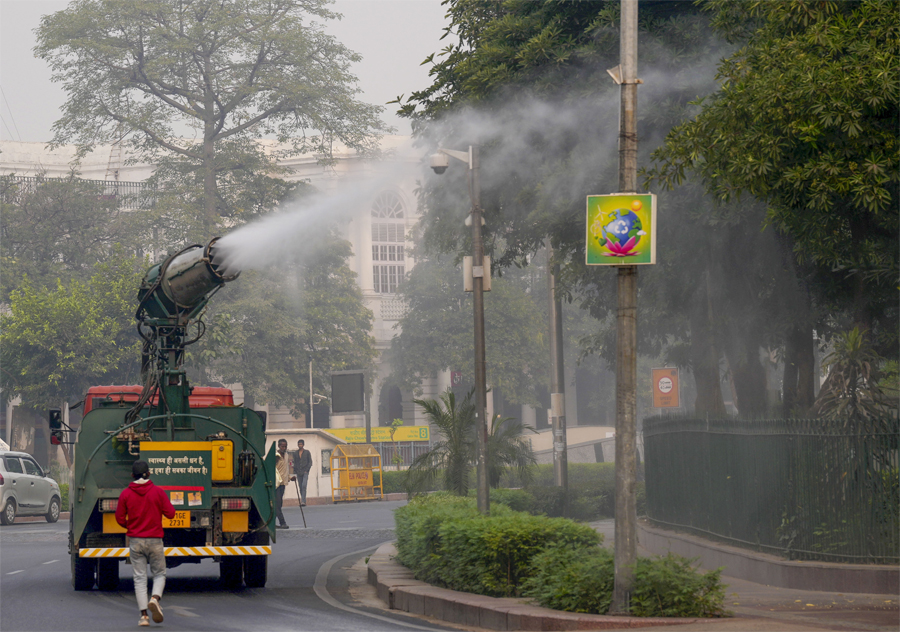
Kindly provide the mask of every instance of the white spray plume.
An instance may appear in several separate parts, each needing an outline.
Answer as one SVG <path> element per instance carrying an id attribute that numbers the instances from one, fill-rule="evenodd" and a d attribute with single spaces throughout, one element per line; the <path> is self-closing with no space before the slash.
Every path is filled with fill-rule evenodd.
<path id="1" fill-rule="evenodd" d="M 277 211 L 257 221 L 239 228 L 221 238 L 216 245 L 224 262 L 221 266 L 226 273 L 245 270 L 267 268 L 288 256 L 295 258 L 321 241 L 329 231 L 359 216 L 361 209 L 369 211 L 375 194 L 394 183 L 411 169 L 408 164 L 390 165 L 378 165 L 372 171 L 350 182 L 342 182 L 335 191 L 319 191 L 296 200 L 283 203 Z"/>

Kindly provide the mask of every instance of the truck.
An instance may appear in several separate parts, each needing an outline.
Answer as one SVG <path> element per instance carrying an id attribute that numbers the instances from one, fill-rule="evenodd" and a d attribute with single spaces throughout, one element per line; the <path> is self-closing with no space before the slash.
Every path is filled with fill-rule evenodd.
<path id="1" fill-rule="evenodd" d="M 214 237 L 207 245 L 193 244 L 148 269 L 137 292 L 136 326 L 143 341 L 140 385 L 91 387 L 84 401 L 84 415 L 75 437 L 70 494 L 70 521 L 68 538 L 72 583 L 75 591 L 117 589 L 120 563 L 130 555 L 125 531 L 114 518 L 120 492 L 131 482 L 132 463 L 140 458 L 148 463 L 152 480 L 167 493 L 177 513 L 172 520 L 164 518 L 164 544 L 168 568 L 212 558 L 219 566 L 221 579 L 230 586 L 264 587 L 267 580 L 267 562 L 275 536 L 275 445 L 265 454 L 265 414 L 234 403 L 232 391 L 218 387 L 192 387 L 182 366 L 186 347 L 200 339 L 205 329 L 201 316 L 209 300 L 226 283 L 239 277 L 239 271 L 231 270 Z M 61 416 L 51 412 L 50 425 L 54 443 L 64 443 Z"/>

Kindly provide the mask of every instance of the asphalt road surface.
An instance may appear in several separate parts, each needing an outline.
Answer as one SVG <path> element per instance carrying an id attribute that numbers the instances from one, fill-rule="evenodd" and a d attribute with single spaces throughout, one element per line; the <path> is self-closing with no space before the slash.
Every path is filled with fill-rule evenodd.
<path id="1" fill-rule="evenodd" d="M 362 560 L 380 544 L 394 539 L 392 510 L 403 502 L 376 502 L 304 507 L 307 526 L 304 530 L 299 508 L 284 508 L 291 530 L 279 530 L 269 561 L 267 587 L 260 589 L 228 589 L 219 580 L 219 565 L 208 560 L 198 565 L 186 564 L 167 571 L 166 589 L 162 603 L 166 620 L 158 626 L 167 630 L 218 631 L 347 631 L 448 630 L 453 628 L 376 608 L 371 601 L 359 600 L 350 589 L 354 581 L 352 566 L 357 565 L 355 580 L 360 583 Z M 15 524 L 0 528 L 0 629 L 4 632 L 27 631 L 96 631 L 137 629 L 138 617 L 130 566 L 120 562 L 120 584 L 117 592 L 74 592 L 70 578 L 70 561 L 66 546 L 68 523 L 62 520 L 54 525 L 41 522 Z"/>

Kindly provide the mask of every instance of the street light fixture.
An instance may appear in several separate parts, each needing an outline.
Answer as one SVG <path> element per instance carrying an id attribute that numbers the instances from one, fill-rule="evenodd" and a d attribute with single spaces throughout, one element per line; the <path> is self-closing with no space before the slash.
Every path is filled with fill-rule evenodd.
<path id="1" fill-rule="evenodd" d="M 473 244 L 473 264 L 472 268 L 474 327 L 477 457 L 477 505 L 480 512 L 485 515 L 489 514 L 489 492 L 486 457 L 487 435 L 486 404 L 486 377 L 484 315 L 484 278 L 490 276 L 490 269 L 485 269 L 482 233 L 483 220 L 480 202 L 480 180 L 478 166 L 478 147 L 470 145 L 467 152 L 454 150 L 440 149 L 430 157 L 430 167 L 439 175 L 444 173 L 449 165 L 449 157 L 468 164 L 468 182 L 472 208 L 465 224 L 471 227 Z"/>

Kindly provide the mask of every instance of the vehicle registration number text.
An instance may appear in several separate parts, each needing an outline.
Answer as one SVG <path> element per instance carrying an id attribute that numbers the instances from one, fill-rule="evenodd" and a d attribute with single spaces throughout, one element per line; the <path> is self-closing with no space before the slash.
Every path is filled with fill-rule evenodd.
<path id="1" fill-rule="evenodd" d="M 190 528 L 190 511 L 185 510 L 183 511 L 176 511 L 175 517 L 171 519 L 163 518 L 163 528 Z"/>

